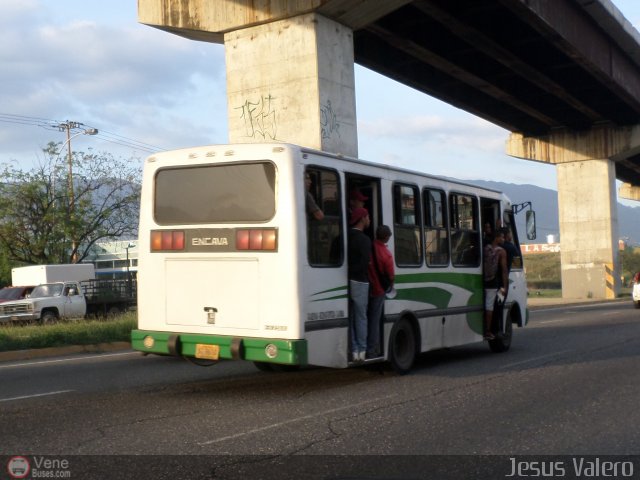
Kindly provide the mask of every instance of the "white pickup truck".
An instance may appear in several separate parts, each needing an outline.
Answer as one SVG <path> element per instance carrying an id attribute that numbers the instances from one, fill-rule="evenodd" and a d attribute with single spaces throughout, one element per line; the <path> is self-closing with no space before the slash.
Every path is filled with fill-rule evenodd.
<path id="1" fill-rule="evenodd" d="M 136 284 L 123 280 L 88 280 L 79 282 L 57 282 L 41 284 L 34 288 L 29 297 L 21 300 L 0 304 L 0 324 L 24 324 L 36 322 L 45 323 L 52 323 L 60 319 L 83 317 L 89 315 L 113 315 L 121 312 L 136 304 Z"/>

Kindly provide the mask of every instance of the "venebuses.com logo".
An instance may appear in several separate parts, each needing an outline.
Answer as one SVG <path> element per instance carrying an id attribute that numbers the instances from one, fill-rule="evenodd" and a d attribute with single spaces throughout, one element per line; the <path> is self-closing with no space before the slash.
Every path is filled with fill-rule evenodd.
<path id="1" fill-rule="evenodd" d="M 27 458 L 20 456 L 14 456 L 9 459 L 7 466 L 7 471 L 11 478 L 22 479 L 27 477 L 30 472 L 31 468 L 30 464 Z"/>
<path id="2" fill-rule="evenodd" d="M 40 478 L 54 478 L 61 479 L 71 478 L 70 463 L 68 459 L 62 458 L 54 458 L 43 456 L 32 456 L 29 458 L 17 455 L 9 458 L 6 468 L 10 478 L 15 479 L 23 479 L 28 477 L 33 479 Z"/>

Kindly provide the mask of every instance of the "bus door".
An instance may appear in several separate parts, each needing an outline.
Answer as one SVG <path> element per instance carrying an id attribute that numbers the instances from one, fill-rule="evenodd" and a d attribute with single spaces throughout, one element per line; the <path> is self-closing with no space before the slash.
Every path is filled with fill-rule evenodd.
<path id="1" fill-rule="evenodd" d="M 343 199 L 339 171 L 324 166 L 306 165 L 304 173 L 305 187 L 306 257 L 302 263 L 303 274 L 300 287 L 303 293 L 303 321 L 305 325 L 305 336 L 309 344 L 308 358 L 309 364 L 339 368 L 347 367 L 347 351 L 343 352 L 343 347 L 347 339 L 348 323 L 348 302 L 345 277 L 347 270 L 345 247 L 346 243 Z"/>
<path id="2" fill-rule="evenodd" d="M 380 178 L 351 173 L 345 173 L 346 211 L 347 228 L 350 228 L 349 221 L 350 213 L 353 209 L 362 206 L 368 210 L 370 218 L 370 225 L 364 232 L 374 242 L 376 228 L 380 225 L 385 224 L 382 212 L 382 200 Z M 383 344 L 383 331 L 384 321 L 380 321 L 379 341 Z M 384 353 L 383 345 L 379 345 L 379 351 Z M 352 318 L 352 313 L 350 310 L 348 318 Z M 348 345 L 350 349 L 351 342 L 349 338 Z"/>
<path id="3" fill-rule="evenodd" d="M 375 230 L 377 226 L 383 224 L 380 188 L 380 179 L 371 177 L 347 173 L 345 176 L 346 182 L 346 189 L 347 199 L 346 210 L 350 213 L 355 207 L 362 206 L 369 212 L 371 223 L 369 227 L 364 232 L 373 240 Z M 349 215 L 347 215 L 347 223 L 349 220 Z"/>
<path id="4" fill-rule="evenodd" d="M 500 204 L 499 200 L 481 198 L 481 218 L 482 232 L 483 246 L 485 241 L 485 237 L 488 232 L 495 234 L 498 228 L 502 228 L 502 223 L 500 215 Z"/>

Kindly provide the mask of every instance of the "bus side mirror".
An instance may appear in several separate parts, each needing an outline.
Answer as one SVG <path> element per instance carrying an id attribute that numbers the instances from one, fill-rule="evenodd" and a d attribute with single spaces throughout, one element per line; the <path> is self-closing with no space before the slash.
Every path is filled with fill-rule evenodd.
<path id="1" fill-rule="evenodd" d="M 528 240 L 536 240 L 536 228 L 535 215 L 535 211 L 529 209 L 526 213 L 526 234 Z"/>

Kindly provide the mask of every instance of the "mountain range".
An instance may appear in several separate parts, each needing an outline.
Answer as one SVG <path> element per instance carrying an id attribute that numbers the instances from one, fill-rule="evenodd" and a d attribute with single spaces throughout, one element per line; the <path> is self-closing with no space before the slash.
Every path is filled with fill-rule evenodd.
<path id="1" fill-rule="evenodd" d="M 527 240 L 523 233 L 519 235 L 521 243 L 547 243 L 547 235 L 555 235 L 556 242 L 559 236 L 558 201 L 558 191 L 547 189 L 528 184 L 516 184 L 479 180 L 472 180 L 467 182 L 486 188 L 502 191 L 508 196 L 513 204 L 517 204 L 530 201 L 536 214 L 537 236 L 536 240 L 531 241 Z M 637 207 L 631 207 L 618 203 L 618 216 L 619 238 L 625 240 L 631 245 L 640 245 L 640 201 Z M 524 211 L 516 216 L 516 224 L 518 232 L 524 232 Z"/>

